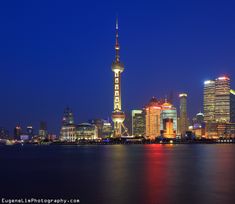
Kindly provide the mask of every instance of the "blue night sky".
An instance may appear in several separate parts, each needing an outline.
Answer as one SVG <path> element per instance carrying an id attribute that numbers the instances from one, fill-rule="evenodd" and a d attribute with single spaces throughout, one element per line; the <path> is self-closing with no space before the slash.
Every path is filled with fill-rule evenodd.
<path id="1" fill-rule="evenodd" d="M 0 2 L 0 67 L 1 71 L 0 88 L 1 95 L 0 108 L 0 126 L 5 127 L 11 131 L 18 122 L 23 128 L 30 123 L 38 130 L 40 120 L 47 121 L 49 132 L 59 132 L 63 111 L 66 106 L 70 106 L 75 115 L 75 119 L 77 123 L 93 118 L 109 118 L 113 105 L 112 99 L 113 81 L 111 67 L 114 56 L 115 18 L 118 13 L 119 19 L 121 54 L 121 59 L 125 66 L 125 70 L 122 75 L 122 95 L 124 111 L 141 108 L 147 103 L 152 96 L 163 98 L 172 91 L 175 96 L 175 105 L 178 106 L 177 93 L 182 92 L 188 92 L 188 103 L 190 116 L 196 114 L 202 107 L 203 80 L 213 79 L 222 74 L 228 74 L 232 79 L 232 86 L 235 87 L 235 3 L 231 1 L 202 0 L 188 1 L 172 0 L 150 1 L 128 1 L 124 0 L 114 1 L 40 1 L 9 1 Z"/>

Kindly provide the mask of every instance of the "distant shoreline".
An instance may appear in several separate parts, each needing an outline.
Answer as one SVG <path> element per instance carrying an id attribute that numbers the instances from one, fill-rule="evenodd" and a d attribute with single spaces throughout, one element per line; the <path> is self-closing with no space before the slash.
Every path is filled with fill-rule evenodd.
<path id="1" fill-rule="evenodd" d="M 25 145 L 43 145 L 58 146 L 62 145 L 67 146 L 73 146 L 77 145 L 78 146 L 95 145 L 99 146 L 100 145 L 104 145 L 102 146 L 109 145 L 157 145 L 155 144 L 164 145 L 178 145 L 184 144 L 182 145 L 188 144 L 186 145 L 203 144 L 235 144 L 235 140 L 231 141 L 225 142 L 171 142 L 173 143 L 169 142 L 159 143 L 160 142 L 144 143 L 134 143 L 130 142 L 122 143 L 98 143 L 92 142 L 82 143 L 78 143 L 74 142 L 68 143 L 60 142 L 62 143 L 44 143 L 40 144 L 36 143 L 31 144 L 29 143 L 25 143 Z"/>
<path id="2" fill-rule="evenodd" d="M 38 142 L 26 141 L 8 142 L 4 142 L 0 143 L 0 145 L 7 146 L 31 145 L 53 145 L 51 146 L 60 145 L 67 145 L 65 146 L 74 145 L 144 145 L 159 144 L 163 145 L 190 144 L 235 144 L 235 139 L 211 139 L 183 140 L 177 140 L 173 139 L 149 141 L 150 140 L 137 140 L 139 141 L 133 140 L 134 141 L 128 140 L 114 139 L 112 140 L 103 140 L 97 141 L 99 140 L 94 141 L 90 140 L 86 140 L 73 142 L 57 141 L 42 141 Z"/>

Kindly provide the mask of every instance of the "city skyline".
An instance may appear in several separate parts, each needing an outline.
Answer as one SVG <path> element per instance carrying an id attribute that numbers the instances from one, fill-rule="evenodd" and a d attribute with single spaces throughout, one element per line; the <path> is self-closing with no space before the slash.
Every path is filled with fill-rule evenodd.
<path id="1" fill-rule="evenodd" d="M 33 1 L 29 0 L 0 1 L 0 74 L 0 125 L 1 185 L 0 202 L 5 203 L 96 203 L 109 204 L 129 203 L 139 204 L 158 203 L 162 204 L 179 203 L 235 203 L 234 189 L 235 185 L 234 169 L 235 137 L 235 1 L 213 0 L 166 0 L 162 1 L 144 0 L 129 1 L 125 0 L 78 1 L 48 0 Z"/>
<path id="2" fill-rule="evenodd" d="M 117 8 L 113 8 L 108 12 L 96 18 L 99 8 L 90 8 L 95 14 L 84 20 L 80 19 L 83 14 L 78 14 L 73 10 L 71 16 L 65 7 L 64 19 L 58 17 L 63 5 L 58 2 L 58 8 L 52 11 L 53 5 L 47 4 L 43 7 L 43 2 L 38 8 L 36 3 L 29 4 L 22 16 L 18 10 L 7 13 L 12 6 L 5 2 L 1 9 L 6 8 L 1 13 L 2 17 L 1 22 L 3 29 L 0 52 L 1 56 L 0 65 L 2 70 L 1 91 L 4 96 L 0 107 L 1 111 L 0 125 L 11 131 L 18 123 L 22 126 L 32 125 L 37 129 L 41 120 L 46 121 L 50 132 L 59 132 L 63 111 L 66 106 L 71 107 L 75 115 L 76 122 L 81 122 L 93 118 L 111 118 L 112 104 L 112 74 L 110 70 L 110 63 L 113 59 L 113 39 L 115 15 Z M 178 93 L 184 92 L 188 93 L 188 110 L 190 118 L 203 108 L 203 80 L 212 79 L 225 73 L 231 77 L 231 88 L 234 88 L 235 64 L 234 58 L 235 42 L 231 33 L 235 29 L 232 20 L 226 21 L 228 17 L 235 19 L 233 14 L 228 5 L 223 5 L 224 10 L 228 11 L 226 16 L 224 12 L 220 23 L 214 25 L 220 16 L 215 11 L 221 5 L 214 3 L 214 9 L 207 14 L 209 2 L 203 8 L 198 19 L 194 19 L 197 13 L 187 14 L 189 20 L 180 21 L 180 10 L 170 15 L 177 18 L 164 20 L 165 15 L 163 11 L 167 8 L 167 4 L 160 4 L 161 12 L 158 14 L 145 4 L 146 10 L 141 17 L 137 15 L 142 5 L 137 4 L 132 12 L 132 19 L 127 12 L 129 3 L 119 11 L 119 15 L 121 35 L 120 39 L 122 51 L 122 58 L 125 63 L 125 72 L 122 77 L 124 89 L 122 93 L 123 107 L 124 113 L 141 107 L 153 96 L 163 98 L 173 92 L 175 100 L 174 104 L 178 109 L 179 101 L 177 97 Z M 212 31 L 204 30 L 193 35 L 194 29 L 206 26 L 208 22 L 212 23 Z M 168 14 L 174 10 L 171 4 Z M 192 48 L 186 46 L 189 40 Z M 218 28 L 221 32 L 213 34 Z M 58 37 L 53 37 L 58 30 Z M 190 41 L 195 38 L 196 44 Z M 125 4 L 121 0 L 120 7 Z M 108 8 L 111 4 L 107 4 L 104 8 Z M 213 39 L 206 43 L 212 35 Z M 194 26 L 187 25 L 190 21 Z M 88 6 L 85 2 L 82 8 Z M 203 23 L 202 19 L 209 20 Z M 19 31 L 17 36 L 14 31 Z M 51 24 L 54 30 L 50 29 Z M 75 8 L 79 7 L 75 3 Z M 35 16 L 32 11 L 36 12 Z"/>

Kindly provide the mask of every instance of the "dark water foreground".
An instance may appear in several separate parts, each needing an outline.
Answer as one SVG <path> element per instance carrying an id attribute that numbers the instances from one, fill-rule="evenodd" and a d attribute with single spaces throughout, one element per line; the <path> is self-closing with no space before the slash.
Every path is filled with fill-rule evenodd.
<path id="1" fill-rule="evenodd" d="M 192 145 L 166 145 L 154 144 L 152 145 L 140 145 L 74 146 L 0 146 L 0 197 L 21 198 L 27 197 L 44 198 L 79 198 L 82 203 L 102 203 L 100 204 L 131 203 L 137 204 L 166 203 L 235 203 L 235 145 L 231 144 L 217 145 L 208 145 L 204 144 Z"/>

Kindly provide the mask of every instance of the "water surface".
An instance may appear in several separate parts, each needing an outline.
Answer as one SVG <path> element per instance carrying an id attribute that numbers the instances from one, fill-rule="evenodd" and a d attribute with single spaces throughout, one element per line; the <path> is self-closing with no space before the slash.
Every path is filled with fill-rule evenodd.
<path id="1" fill-rule="evenodd" d="M 101 145 L 77 146 L 0 146 L 0 197 L 13 197 L 60 198 L 79 198 L 82 203 L 120 204 L 125 203 L 143 204 L 168 203 L 235 203 L 235 145 L 231 144 L 222 144 L 166 145 L 155 144 L 151 145 Z"/>

